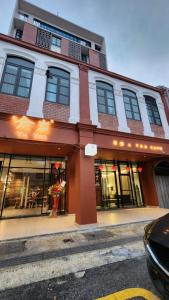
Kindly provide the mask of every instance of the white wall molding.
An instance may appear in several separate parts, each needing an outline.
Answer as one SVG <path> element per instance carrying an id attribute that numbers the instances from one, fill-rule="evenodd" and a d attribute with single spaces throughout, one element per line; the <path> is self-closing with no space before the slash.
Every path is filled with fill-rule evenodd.
<path id="1" fill-rule="evenodd" d="M 37 62 L 35 65 L 33 77 L 32 87 L 31 91 L 29 107 L 27 113 L 27 115 L 35 117 L 43 118 L 43 103 L 45 99 L 46 85 L 46 73 L 47 67 Z"/>
<path id="2" fill-rule="evenodd" d="M 24 58 L 25 59 L 31 60 L 32 62 L 36 62 L 37 60 L 38 59 L 34 56 L 25 51 L 24 53 L 24 51 L 19 49 L 17 50 L 18 49 L 7 48 L 3 48 L 3 52 L 7 55 L 5 56 L 9 55 L 13 55 Z"/>

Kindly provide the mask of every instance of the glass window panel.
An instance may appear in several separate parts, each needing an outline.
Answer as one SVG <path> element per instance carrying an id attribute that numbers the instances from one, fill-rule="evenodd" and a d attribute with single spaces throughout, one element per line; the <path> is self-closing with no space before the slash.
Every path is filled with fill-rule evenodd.
<path id="1" fill-rule="evenodd" d="M 47 92 L 47 100 L 52 102 L 56 102 L 56 94 L 54 93 Z"/>
<path id="2" fill-rule="evenodd" d="M 130 97 L 135 97 L 136 96 L 134 92 L 124 89 L 121 91 L 123 91 L 123 95 L 132 96 Z"/>
<path id="3" fill-rule="evenodd" d="M 113 88 L 110 84 L 104 83 L 106 82 L 97 81 L 96 84 L 99 89 L 99 87 L 105 89 L 112 91 L 113 89 Z"/>
<path id="4" fill-rule="evenodd" d="M 153 124 L 154 122 L 154 121 L 153 117 L 149 116 L 150 123 Z"/>
<path id="5" fill-rule="evenodd" d="M 130 102 L 129 98 L 124 96 L 124 103 L 129 104 Z"/>
<path id="6" fill-rule="evenodd" d="M 105 105 L 98 104 L 98 111 L 102 113 L 106 113 L 106 109 Z"/>
<path id="7" fill-rule="evenodd" d="M 14 84 L 16 80 L 16 76 L 14 75 L 8 74 L 6 73 L 4 77 L 4 82 L 12 84 Z"/>
<path id="8" fill-rule="evenodd" d="M 5 83 L 3 83 L 2 88 L 2 92 L 10 94 L 13 94 L 14 90 L 14 85 L 9 84 Z"/>
<path id="9" fill-rule="evenodd" d="M 34 63 L 31 62 L 26 60 L 19 57 L 15 57 L 11 56 L 12 57 L 8 57 L 7 60 L 9 62 L 17 65 L 22 67 L 26 67 L 32 69 L 34 68 Z"/>
<path id="10" fill-rule="evenodd" d="M 19 85 L 22 86 L 29 88 L 31 84 L 31 79 L 26 78 L 22 77 L 21 76 Z"/>
<path id="11" fill-rule="evenodd" d="M 133 111 L 137 113 L 139 113 L 139 111 L 138 106 L 133 105 L 135 106 L 133 106 Z"/>
<path id="12" fill-rule="evenodd" d="M 17 93 L 18 96 L 27 97 L 29 97 L 29 88 L 19 87 Z"/>
<path id="13" fill-rule="evenodd" d="M 132 98 L 131 101 L 132 105 L 136 105 L 137 106 L 138 105 L 137 100 Z"/>
<path id="14" fill-rule="evenodd" d="M 115 111 L 114 107 L 108 107 L 108 113 L 114 115 L 115 115 Z"/>
<path id="15" fill-rule="evenodd" d="M 10 65 L 7 65 L 6 69 L 6 73 L 7 71 L 8 73 L 16 75 L 17 73 L 18 67 Z"/>
<path id="16" fill-rule="evenodd" d="M 140 116 L 139 113 L 134 113 L 134 119 L 136 120 L 140 120 Z"/>
<path id="17" fill-rule="evenodd" d="M 56 76 L 60 76 L 66 78 L 68 78 L 69 80 L 70 74 L 69 73 L 65 71 L 58 68 L 56 68 L 50 67 L 49 69 L 50 73 L 56 75 Z"/>
<path id="18" fill-rule="evenodd" d="M 28 78 L 31 78 L 32 76 L 32 71 L 25 69 L 22 68 L 21 71 L 21 76 Z"/>
<path id="19" fill-rule="evenodd" d="M 66 96 L 60 95 L 59 98 L 59 103 L 68 105 L 69 103 L 69 98 Z"/>
<path id="20" fill-rule="evenodd" d="M 156 123 L 157 125 L 161 125 L 161 120 L 158 118 L 156 118 Z"/>
<path id="21" fill-rule="evenodd" d="M 108 106 L 114 106 L 114 102 L 113 99 L 107 99 Z"/>
<path id="22" fill-rule="evenodd" d="M 130 104 L 126 104 L 125 102 L 125 109 L 127 110 L 131 110 L 131 108 Z"/>
<path id="23" fill-rule="evenodd" d="M 129 118 L 132 119 L 132 115 L 131 111 L 126 111 L 126 115 L 128 119 Z"/>
<path id="24" fill-rule="evenodd" d="M 113 95 L 113 93 L 108 91 L 106 93 L 107 98 L 114 98 Z"/>
<path id="25" fill-rule="evenodd" d="M 60 84 L 63 86 L 69 87 L 69 80 L 61 78 L 60 79 Z"/>
<path id="26" fill-rule="evenodd" d="M 57 85 L 49 83 L 48 82 L 47 90 L 50 92 L 56 93 L 57 91 Z"/>
<path id="27" fill-rule="evenodd" d="M 102 89 L 97 88 L 97 93 L 99 96 L 103 96 L 104 98 L 104 90 Z"/>
<path id="28" fill-rule="evenodd" d="M 57 84 L 58 80 L 58 78 L 54 76 L 53 76 L 50 78 L 49 76 L 48 81 L 50 83 Z"/>
<path id="29" fill-rule="evenodd" d="M 154 112 L 155 117 L 159 118 L 159 113 L 158 112 Z"/>
<path id="30" fill-rule="evenodd" d="M 66 87 L 60 87 L 60 94 L 67 96 L 69 95 L 69 89 Z"/>
<path id="31" fill-rule="evenodd" d="M 100 96 L 98 96 L 98 103 L 101 104 L 105 105 L 105 98 Z"/>
<path id="32" fill-rule="evenodd" d="M 152 110 L 148 109 L 148 113 L 151 117 L 153 115 Z"/>

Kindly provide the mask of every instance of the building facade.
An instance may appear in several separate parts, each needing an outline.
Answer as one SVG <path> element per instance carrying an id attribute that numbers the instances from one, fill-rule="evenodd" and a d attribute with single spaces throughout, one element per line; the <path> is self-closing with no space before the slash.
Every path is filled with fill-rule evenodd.
<path id="1" fill-rule="evenodd" d="M 107 67 L 104 38 L 98 35 L 51 14 L 25 1 L 19 1 L 16 6 L 8 35 L 0 34 L 0 165 L 0 215 L 4 218 L 46 214 L 50 200 L 50 186 L 57 182 L 66 181 L 65 190 L 60 200 L 59 207 L 60 213 L 74 213 L 76 222 L 80 224 L 97 223 L 97 210 L 117 209 L 128 207 L 156 206 L 169 207 L 168 195 L 169 171 L 168 157 L 169 153 L 169 135 L 167 99 L 163 90 L 109 71 Z M 98 152 L 93 156 L 88 151 L 92 144 Z"/>

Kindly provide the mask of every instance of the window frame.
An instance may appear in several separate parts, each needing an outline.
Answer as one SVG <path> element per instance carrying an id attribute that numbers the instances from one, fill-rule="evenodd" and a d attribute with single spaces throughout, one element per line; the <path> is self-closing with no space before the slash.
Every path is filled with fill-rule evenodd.
<path id="1" fill-rule="evenodd" d="M 24 60 L 28 62 L 34 63 L 33 62 L 21 57 L 17 56 L 7 56 L 5 64 L 3 71 L 3 72 L 0 84 L 0 93 L 12 96 L 15 96 L 21 98 L 29 99 L 31 94 L 33 78 L 34 74 L 34 68 L 31 69 L 31 68 L 24 66 L 18 65 L 17 63 L 9 62 L 8 63 L 8 58 L 16 58 Z M 14 86 L 14 90 L 12 94 L 10 93 L 4 92 L 2 91 L 2 87 L 5 82 L 4 81 L 5 75 L 9 73 L 7 71 L 6 73 L 7 67 L 8 65 L 17 67 L 18 68 L 16 76 L 16 80 L 14 84 L 12 84 L 10 85 Z M 28 87 L 20 86 L 19 84 L 21 77 L 25 77 L 20 75 L 22 74 L 21 73 L 22 69 L 26 69 L 33 72 L 32 73 L 30 80 L 30 83 L 29 92 L 28 96 L 21 96 L 17 94 L 19 87 L 23 88 L 27 88 Z M 6 84 L 10 84 L 11 83 L 8 83 Z"/>
<path id="2" fill-rule="evenodd" d="M 70 106 L 70 84 L 71 86 L 70 79 L 70 72 L 68 72 L 68 71 L 61 68 L 55 67 L 48 67 L 48 68 L 47 72 L 48 71 L 49 76 L 48 77 L 46 73 L 46 77 L 47 77 L 46 83 L 45 100 L 45 102 L 49 102 L 50 103 L 63 105 L 68 106 Z M 48 69 L 53 68 L 66 72 L 68 75 L 69 73 L 69 78 L 68 95 L 68 102 L 67 104 L 63 103 L 61 103 L 58 101 L 57 100 L 57 96 L 55 102 L 53 101 L 48 100 L 47 98 L 47 94 L 48 92 L 58 95 L 58 99 L 60 99 L 60 87 L 64 87 L 59 84 L 57 84 L 57 88 L 56 93 L 48 91 L 48 78 L 50 78 L 50 70 Z M 60 79 L 67 79 L 67 78 L 53 74 L 52 75 L 52 76 L 56 77 L 59 83 L 60 83 Z M 61 94 L 61 95 L 65 96 L 62 94 Z"/>
<path id="3" fill-rule="evenodd" d="M 160 115 L 156 100 L 155 98 L 148 95 L 144 95 L 146 106 L 147 111 L 150 124 L 151 125 L 163 126 L 162 125 L 161 119 Z M 155 107 L 158 113 L 158 117 L 155 116 L 155 112 L 154 109 Z M 157 123 L 157 119 L 159 119 L 160 123 L 160 124 Z M 151 111 L 152 115 L 150 117 L 149 112 L 150 111 Z M 154 119 L 153 120 L 153 122 L 151 122 L 150 118 Z M 148 98 L 146 101 L 146 97 Z M 146 102 L 148 101 L 149 103 Z M 150 106 L 150 109 L 149 108 Z"/>
<path id="4" fill-rule="evenodd" d="M 110 84 L 104 81 L 98 80 L 96 82 L 96 89 L 97 101 L 98 113 L 101 113 L 113 116 L 117 116 L 116 107 L 114 92 L 114 90 L 113 85 Z M 98 88 L 97 83 L 103 83 L 111 87 L 112 89 L 112 93 L 113 97 L 114 106 L 112 106 L 108 105 L 108 101 L 107 92 L 111 92 L 111 90 L 106 89 L 106 88 L 99 87 Z M 98 89 L 103 90 L 104 94 L 105 106 L 105 111 L 107 112 L 100 112 L 99 109 L 99 104 L 98 97 L 99 97 L 98 93 Z M 110 113 L 109 112 L 108 108 L 110 107 L 113 107 L 114 109 L 114 114 Z"/>
<path id="5" fill-rule="evenodd" d="M 140 109 L 137 96 L 136 93 L 131 90 L 124 88 L 122 90 L 123 96 L 123 100 L 124 106 L 126 117 L 128 120 L 132 120 L 140 122 L 142 122 L 140 111 Z M 128 104 L 126 103 L 125 102 L 124 96 L 125 97 L 129 99 L 129 104 L 131 109 L 129 110 L 130 109 L 126 109 L 125 104 Z M 139 120 L 135 118 L 134 113 L 140 114 L 139 115 L 140 119 Z M 132 96 L 126 94 L 125 96 L 125 91 L 131 92 L 134 95 Z M 138 112 L 136 112 L 133 110 L 133 106 L 136 106 L 138 108 Z M 132 103 L 132 99 L 136 100 L 137 104 L 138 105 L 133 105 Z M 130 112 L 132 116 L 132 118 L 130 118 L 127 116 L 127 112 Z M 135 98 L 134 96 L 135 94 Z"/>

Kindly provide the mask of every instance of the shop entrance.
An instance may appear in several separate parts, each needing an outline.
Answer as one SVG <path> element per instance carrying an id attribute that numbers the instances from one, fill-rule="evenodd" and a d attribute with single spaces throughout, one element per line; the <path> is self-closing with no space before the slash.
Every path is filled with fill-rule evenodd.
<path id="1" fill-rule="evenodd" d="M 47 214 L 49 210 L 51 205 L 50 192 L 50 187 L 57 182 L 61 183 L 63 180 L 66 181 L 66 166 L 64 158 L 50 157 L 40 157 L 9 155 L 0 155 L 0 162 L 1 160 L 0 169 L 0 202 L 1 216 L 9 218 L 10 217 L 14 217 L 29 216 Z M 64 213 L 66 208 L 66 195 L 65 190 L 61 196 L 59 205 L 59 209 L 60 213 Z"/>
<path id="2" fill-rule="evenodd" d="M 140 177 L 141 168 L 138 163 L 119 162 L 109 161 L 96 161 L 95 166 L 96 189 L 96 193 L 97 209 L 105 209 L 127 207 L 138 207 L 143 206 L 143 200 L 141 188 Z"/>

